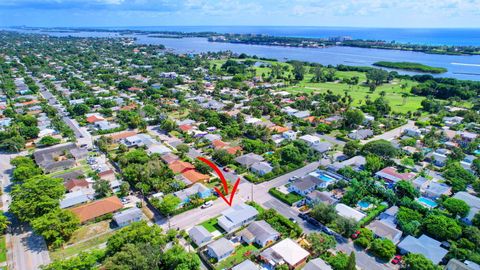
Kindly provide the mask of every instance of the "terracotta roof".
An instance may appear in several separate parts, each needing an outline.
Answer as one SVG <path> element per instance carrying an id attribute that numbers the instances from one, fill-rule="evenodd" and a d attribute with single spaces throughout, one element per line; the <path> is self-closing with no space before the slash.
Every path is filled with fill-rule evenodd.
<path id="1" fill-rule="evenodd" d="M 188 131 L 192 129 L 192 126 L 187 124 L 183 125 L 180 125 L 179 128 L 183 131 Z"/>
<path id="2" fill-rule="evenodd" d="M 194 183 L 201 181 L 204 181 L 210 179 L 210 177 L 211 176 L 200 173 L 195 170 L 190 170 L 183 172 L 182 175 L 191 182 Z"/>
<path id="3" fill-rule="evenodd" d="M 75 187 L 88 187 L 89 183 L 84 179 L 72 179 L 64 183 L 65 188 L 70 191 L 71 190 Z"/>
<path id="4" fill-rule="evenodd" d="M 181 173 L 186 171 L 195 169 L 195 166 L 188 162 L 185 162 L 180 160 L 176 160 L 174 161 L 168 165 L 171 170 L 175 173 Z"/>
<path id="5" fill-rule="evenodd" d="M 104 171 L 97 174 L 100 176 L 100 177 L 112 174 L 114 174 L 114 171 L 110 169 L 111 170 Z"/>
<path id="6" fill-rule="evenodd" d="M 129 137 L 133 136 L 137 134 L 137 132 L 133 131 L 125 131 L 123 132 L 118 133 L 111 135 L 110 134 L 110 138 L 112 138 L 112 140 L 116 141 Z"/>
<path id="7" fill-rule="evenodd" d="M 237 146 L 233 147 L 231 147 L 225 150 L 228 152 L 228 153 L 233 155 L 237 153 L 238 152 L 242 152 L 243 149 L 241 148 L 243 147 Z"/>
<path id="8" fill-rule="evenodd" d="M 136 91 L 140 91 L 145 90 L 143 88 L 135 87 L 131 87 L 126 90 L 134 92 Z"/>
<path id="9" fill-rule="evenodd" d="M 215 149 L 221 149 L 228 146 L 228 144 L 227 143 L 220 140 L 215 140 L 212 142 L 212 146 L 213 145 Z"/>
<path id="10" fill-rule="evenodd" d="M 316 121 L 316 117 L 314 116 L 308 116 L 310 117 L 305 117 L 304 120 L 309 122 L 312 123 Z"/>
<path id="11" fill-rule="evenodd" d="M 103 118 L 99 117 L 95 116 L 97 115 L 92 115 L 88 117 L 87 116 L 86 121 L 89 123 L 95 123 L 95 122 L 104 120 Z"/>
<path id="12" fill-rule="evenodd" d="M 289 130 L 289 128 L 287 127 L 279 126 L 277 125 L 270 128 L 273 131 L 275 131 L 279 133 L 282 133 Z"/>
<path id="13" fill-rule="evenodd" d="M 31 100 L 29 101 L 20 103 L 25 106 L 30 105 L 36 104 L 40 102 L 37 100 Z"/>
<path id="14" fill-rule="evenodd" d="M 131 104 L 121 107 L 120 110 L 125 111 L 129 111 L 134 109 L 138 106 L 134 103 L 131 103 Z"/>
<path id="15" fill-rule="evenodd" d="M 81 223 L 85 222 L 104 215 L 115 212 L 123 208 L 123 204 L 117 196 L 113 196 L 103 199 L 102 199 L 89 203 L 76 207 L 70 209 L 70 211 L 74 213 L 79 219 Z"/>

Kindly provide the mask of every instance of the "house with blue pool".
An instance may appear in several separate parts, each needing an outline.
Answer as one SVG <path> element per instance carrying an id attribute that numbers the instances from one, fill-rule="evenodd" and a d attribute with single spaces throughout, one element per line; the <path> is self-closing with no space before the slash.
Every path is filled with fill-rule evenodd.
<path id="1" fill-rule="evenodd" d="M 200 198 L 204 199 L 209 197 L 212 196 L 212 190 L 200 183 L 196 183 L 190 187 L 187 188 L 173 193 L 173 195 L 181 199 L 180 207 L 189 202 L 191 197 L 196 195 Z"/>

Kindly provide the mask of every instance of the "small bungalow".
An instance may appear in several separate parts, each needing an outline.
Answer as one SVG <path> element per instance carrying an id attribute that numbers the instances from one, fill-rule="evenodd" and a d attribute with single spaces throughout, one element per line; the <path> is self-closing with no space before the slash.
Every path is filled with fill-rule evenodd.
<path id="1" fill-rule="evenodd" d="M 458 192 L 452 197 L 454 198 L 462 200 L 468 204 L 470 206 L 470 210 L 468 216 L 462 219 L 468 224 L 471 224 L 474 217 L 479 211 L 480 213 L 480 198 L 463 191 L 459 192 Z"/>
<path id="2" fill-rule="evenodd" d="M 336 204 L 338 200 L 332 197 L 329 192 L 315 190 L 311 192 L 305 197 L 305 203 L 311 206 L 312 206 L 319 203 L 324 203 L 330 205 Z"/>
<path id="3" fill-rule="evenodd" d="M 304 249 L 297 243 L 289 238 L 287 238 L 272 246 L 266 249 L 260 253 L 259 258 L 266 263 L 271 267 L 275 267 L 283 264 L 287 264 L 290 269 L 298 269 L 305 264 L 307 260 L 310 255 L 310 253 Z"/>
<path id="4" fill-rule="evenodd" d="M 113 196 L 106 198 L 82 205 L 70 209 L 70 211 L 74 213 L 79 219 L 82 224 L 88 221 L 93 220 L 104 215 L 113 213 L 123 208 L 123 204 L 117 196 Z"/>
<path id="5" fill-rule="evenodd" d="M 251 171 L 261 176 L 266 175 L 264 174 L 270 173 L 273 169 L 273 167 L 267 162 L 256 162 L 258 163 L 254 163 L 250 168 Z"/>
<path id="6" fill-rule="evenodd" d="M 218 218 L 218 225 L 222 228 L 227 232 L 231 232 L 255 220 L 259 212 L 253 207 L 244 203 L 239 204 L 235 205 L 222 212 L 222 216 Z"/>
<path id="7" fill-rule="evenodd" d="M 203 226 L 194 226 L 194 227 L 190 229 L 188 233 L 190 238 L 198 247 L 200 247 L 212 240 L 212 234 L 206 230 Z"/>
<path id="8" fill-rule="evenodd" d="M 241 240 L 246 243 L 249 244 L 255 243 L 260 246 L 263 247 L 267 246 L 279 239 L 280 235 L 277 231 L 270 226 L 266 221 L 263 220 L 259 221 L 255 221 L 250 224 L 243 230 L 238 234 L 241 236 Z"/>
<path id="9" fill-rule="evenodd" d="M 374 220 L 374 221 L 370 223 L 367 227 L 369 229 L 378 237 L 380 238 L 387 239 L 391 240 L 395 245 L 399 242 L 402 235 L 402 231 L 397 229 L 395 226 L 388 222 L 385 222 L 381 220 Z"/>
<path id="10" fill-rule="evenodd" d="M 304 270 L 333 270 L 327 263 L 320 258 L 316 258 L 316 259 L 311 260 L 307 263 L 303 269 Z"/>
<path id="11" fill-rule="evenodd" d="M 412 180 L 416 175 L 417 174 L 411 172 L 399 173 L 396 168 L 392 167 L 387 167 L 378 172 L 374 174 L 380 178 L 384 179 L 386 181 L 391 183 L 395 183 L 401 180 Z"/>
<path id="12" fill-rule="evenodd" d="M 214 242 L 207 245 L 207 254 L 212 258 L 216 259 L 218 261 L 224 260 L 232 254 L 234 250 L 234 246 L 233 243 L 228 240 L 224 238 L 220 238 L 220 239 Z"/>
<path id="13" fill-rule="evenodd" d="M 335 207 L 336 210 L 338 215 L 339 215 L 346 218 L 351 218 L 357 221 L 357 222 L 364 218 L 366 215 L 363 213 L 351 207 L 341 203 L 338 203 Z"/>
<path id="14" fill-rule="evenodd" d="M 124 211 L 114 214 L 113 219 L 119 227 L 123 227 L 128 225 L 134 222 L 139 221 L 142 219 L 143 214 L 141 210 L 142 209 L 136 208 L 138 207 L 134 207 Z"/>
<path id="15" fill-rule="evenodd" d="M 418 238 L 409 235 L 401 241 L 398 245 L 398 247 L 401 253 L 404 254 L 410 253 L 421 254 L 433 262 L 434 265 L 439 264 L 448 252 L 448 250 L 442 248 L 440 242 L 432 238 L 425 235 L 422 235 Z"/>

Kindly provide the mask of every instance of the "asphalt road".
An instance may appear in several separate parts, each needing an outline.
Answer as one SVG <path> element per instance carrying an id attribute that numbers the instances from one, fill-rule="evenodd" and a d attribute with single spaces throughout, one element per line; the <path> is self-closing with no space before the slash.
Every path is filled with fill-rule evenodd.
<path id="1" fill-rule="evenodd" d="M 412 128 L 415 127 L 415 122 L 411 120 L 407 120 L 409 121 L 405 124 L 401 126 L 391 130 L 379 135 L 373 137 L 369 139 L 360 141 L 362 145 L 363 144 L 370 142 L 370 141 L 383 139 L 389 141 L 390 141 L 396 137 L 397 137 L 401 136 L 404 130 L 408 128 Z"/>

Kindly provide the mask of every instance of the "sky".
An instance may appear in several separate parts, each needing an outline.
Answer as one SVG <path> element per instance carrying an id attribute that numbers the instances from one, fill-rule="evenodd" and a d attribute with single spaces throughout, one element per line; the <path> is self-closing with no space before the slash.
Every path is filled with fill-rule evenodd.
<path id="1" fill-rule="evenodd" d="M 186 0 L 0 0 L 0 26 L 16 26 L 21 25 L 51 27 L 59 26 L 66 27 L 127 26 L 180 26 L 229 25 L 270 26 L 325 26 L 431 28 L 480 28 L 480 0 L 340 0 Z"/>

